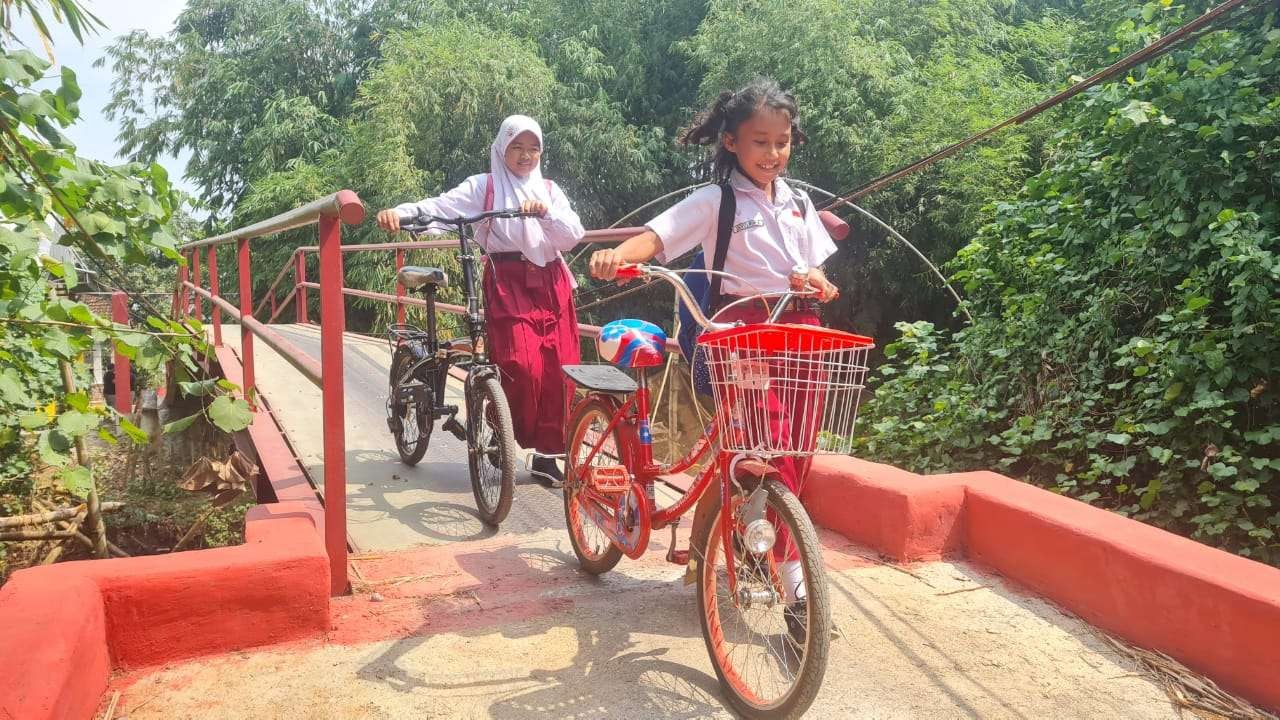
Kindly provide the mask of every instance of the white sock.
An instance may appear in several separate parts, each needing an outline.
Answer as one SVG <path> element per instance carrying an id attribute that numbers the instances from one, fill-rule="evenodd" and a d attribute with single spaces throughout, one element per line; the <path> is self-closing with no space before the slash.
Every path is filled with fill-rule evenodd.
<path id="1" fill-rule="evenodd" d="M 802 563 L 798 560 L 784 561 L 780 567 L 781 578 L 783 583 L 786 596 L 786 602 L 789 604 L 804 600 L 807 596 L 804 582 L 805 578 Z"/>

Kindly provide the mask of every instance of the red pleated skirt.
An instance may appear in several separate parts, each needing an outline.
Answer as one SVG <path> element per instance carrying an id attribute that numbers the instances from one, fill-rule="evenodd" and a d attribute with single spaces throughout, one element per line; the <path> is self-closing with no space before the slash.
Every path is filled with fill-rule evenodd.
<path id="1" fill-rule="evenodd" d="M 517 441 L 522 447 L 544 453 L 564 453 L 566 413 L 573 389 L 561 371 L 561 365 L 580 363 L 578 326 L 568 269 L 561 260 L 541 267 L 522 259 L 489 257 L 483 281 L 489 356 L 500 370 L 502 384 L 510 409 Z"/>

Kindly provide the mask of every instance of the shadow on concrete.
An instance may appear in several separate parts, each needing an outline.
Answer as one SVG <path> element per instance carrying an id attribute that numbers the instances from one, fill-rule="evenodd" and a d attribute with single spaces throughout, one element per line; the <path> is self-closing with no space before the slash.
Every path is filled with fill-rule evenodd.
<path id="1" fill-rule="evenodd" d="M 630 718 L 643 717 L 696 718 L 725 713 L 716 678 L 684 662 L 667 660 L 668 648 L 637 649 L 631 635 L 636 632 L 665 635 L 683 640 L 702 639 L 696 613 L 686 594 L 671 593 L 669 581 L 640 580 L 617 573 L 596 579 L 578 572 L 576 559 L 568 548 L 509 547 L 460 555 L 458 564 L 474 576 L 494 579 L 471 594 L 478 606 L 472 617 L 444 630 L 430 621 L 432 600 L 423 601 L 423 624 L 415 632 L 424 634 L 401 638 L 362 667 L 356 675 L 366 680 L 383 683 L 399 692 L 440 691 L 451 695 L 498 695 L 487 708 L 487 716 L 495 718 L 568 717 Z M 442 630 L 465 637 L 489 636 L 496 632 L 509 639 L 545 636 L 554 629 L 572 629 L 577 649 L 569 666 L 558 670 L 532 669 L 525 674 L 487 673 L 483 667 L 451 678 L 449 668 L 432 668 L 429 677 L 406 668 L 403 659 L 419 650 Z M 618 599 L 615 610 L 577 612 L 571 596 L 554 590 L 569 583 L 585 583 Z M 535 616 L 529 615 L 529 604 L 544 604 L 548 611 Z"/>

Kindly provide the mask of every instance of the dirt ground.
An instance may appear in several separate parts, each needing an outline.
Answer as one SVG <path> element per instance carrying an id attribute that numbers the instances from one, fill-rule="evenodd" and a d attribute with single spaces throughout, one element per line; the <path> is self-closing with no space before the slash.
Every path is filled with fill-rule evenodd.
<path id="1" fill-rule="evenodd" d="M 356 595 L 336 601 L 330 642 L 230 654 L 116 678 L 113 689 L 121 692 L 114 717 L 134 720 L 192 718 L 311 719 L 366 718 L 727 718 L 699 630 L 693 588 L 681 584 L 682 569 L 663 563 L 658 550 L 595 581 L 579 574 L 562 533 L 547 532 L 517 540 L 497 539 L 357 559 L 364 581 Z M 1090 627 L 966 564 L 938 562 L 910 568 L 885 566 L 831 535 L 824 537 L 837 629 L 823 687 L 808 718 L 1179 718 L 1163 691 L 1107 647 Z"/>

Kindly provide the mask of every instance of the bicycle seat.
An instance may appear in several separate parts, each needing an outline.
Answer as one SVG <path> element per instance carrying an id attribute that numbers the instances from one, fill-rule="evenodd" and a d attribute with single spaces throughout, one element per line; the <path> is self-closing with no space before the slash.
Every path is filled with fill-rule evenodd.
<path id="1" fill-rule="evenodd" d="M 407 289 L 415 289 L 428 285 L 433 285 L 439 287 L 444 287 L 448 285 L 448 278 L 446 273 L 439 268 L 415 266 L 404 266 L 397 272 L 397 280 Z"/>
<path id="2" fill-rule="evenodd" d="M 614 366 L 602 364 L 587 364 L 583 365 L 562 365 L 562 372 L 567 376 L 578 386 L 586 389 L 613 394 L 629 394 L 635 392 L 638 388 L 637 382 L 632 378 Z"/>

